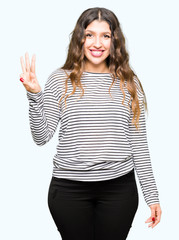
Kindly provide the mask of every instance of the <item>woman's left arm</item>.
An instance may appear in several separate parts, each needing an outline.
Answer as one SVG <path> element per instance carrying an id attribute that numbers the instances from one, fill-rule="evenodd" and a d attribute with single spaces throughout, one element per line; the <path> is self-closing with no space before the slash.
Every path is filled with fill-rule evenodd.
<path id="1" fill-rule="evenodd" d="M 145 222 L 152 222 L 150 226 L 154 227 L 155 226 L 159 223 L 161 215 L 161 210 L 159 200 L 159 196 L 156 184 L 153 173 L 150 156 L 148 145 L 146 128 L 145 111 L 144 105 L 143 103 L 144 97 L 143 93 L 137 90 L 141 112 L 139 120 L 139 130 L 137 130 L 135 126 L 132 124 L 133 112 L 131 113 L 129 121 L 129 138 L 132 148 L 134 165 L 139 181 L 144 197 L 145 200 L 148 206 L 150 207 L 151 211 L 151 217 Z M 154 219 L 155 217 L 155 221 L 153 221 L 152 220 L 152 217 Z"/>

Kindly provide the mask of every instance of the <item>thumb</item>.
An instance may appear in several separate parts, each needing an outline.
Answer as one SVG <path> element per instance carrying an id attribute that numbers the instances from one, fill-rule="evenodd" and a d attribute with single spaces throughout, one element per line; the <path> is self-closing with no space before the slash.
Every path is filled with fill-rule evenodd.
<path id="1" fill-rule="evenodd" d="M 150 222 L 155 221 L 155 208 L 151 207 L 151 216 L 147 219 L 145 223 L 149 223 Z"/>

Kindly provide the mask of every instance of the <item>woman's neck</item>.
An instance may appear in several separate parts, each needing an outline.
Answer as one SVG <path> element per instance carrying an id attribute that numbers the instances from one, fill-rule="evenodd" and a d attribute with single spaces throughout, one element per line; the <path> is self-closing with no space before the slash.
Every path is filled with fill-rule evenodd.
<path id="1" fill-rule="evenodd" d="M 91 64 L 85 63 L 84 68 L 83 72 L 84 71 L 88 72 L 103 73 L 110 73 L 109 69 L 106 65 L 100 66 L 93 66 L 95 65 L 92 66 Z"/>

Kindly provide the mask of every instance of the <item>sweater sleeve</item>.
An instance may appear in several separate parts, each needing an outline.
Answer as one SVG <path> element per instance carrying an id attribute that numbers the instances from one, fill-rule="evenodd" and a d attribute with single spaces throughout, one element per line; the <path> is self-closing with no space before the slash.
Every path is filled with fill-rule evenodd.
<path id="1" fill-rule="evenodd" d="M 52 138 L 54 134 L 60 119 L 60 110 L 58 102 L 51 88 L 51 83 L 53 79 L 53 75 L 50 75 L 45 85 L 44 91 L 45 92 L 41 91 L 38 93 L 32 93 L 27 91 L 27 97 L 29 101 L 29 117 L 30 127 L 32 135 L 32 137 L 36 144 L 40 146 L 45 144 L 46 143 Z"/>
<path id="2" fill-rule="evenodd" d="M 148 205 L 159 203 L 158 191 L 154 177 L 151 163 L 149 150 L 147 136 L 146 127 L 145 112 L 144 103 L 143 105 L 144 96 L 141 92 L 137 91 L 138 93 L 139 103 L 141 111 L 140 117 L 139 120 L 139 130 L 137 130 L 135 126 L 132 124 L 133 112 L 130 114 L 129 127 L 129 136 L 132 148 L 133 154 L 134 167 L 136 171 L 139 181 L 144 197 L 145 200 Z"/>

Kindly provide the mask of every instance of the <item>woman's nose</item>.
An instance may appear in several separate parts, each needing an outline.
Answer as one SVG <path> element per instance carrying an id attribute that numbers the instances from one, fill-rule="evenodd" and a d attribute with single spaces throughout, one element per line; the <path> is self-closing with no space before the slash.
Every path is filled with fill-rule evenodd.
<path id="1" fill-rule="evenodd" d="M 102 43 L 101 45 L 101 41 L 100 37 L 95 37 L 94 39 L 94 43 L 93 43 L 95 47 L 99 48 L 100 46 L 101 48 Z"/>

